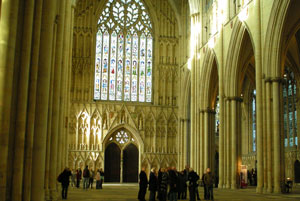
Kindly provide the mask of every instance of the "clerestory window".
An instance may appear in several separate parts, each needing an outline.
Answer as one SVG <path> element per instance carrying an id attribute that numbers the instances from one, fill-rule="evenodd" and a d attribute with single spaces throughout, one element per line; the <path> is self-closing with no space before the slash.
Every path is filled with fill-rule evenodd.
<path id="1" fill-rule="evenodd" d="M 96 50 L 94 96 L 95 100 L 125 101 L 142 102 L 151 102 L 152 98 L 152 78 L 153 56 L 153 41 L 152 26 L 150 18 L 144 5 L 141 0 L 109 0 L 106 4 L 98 21 L 98 29 L 96 37 Z"/>

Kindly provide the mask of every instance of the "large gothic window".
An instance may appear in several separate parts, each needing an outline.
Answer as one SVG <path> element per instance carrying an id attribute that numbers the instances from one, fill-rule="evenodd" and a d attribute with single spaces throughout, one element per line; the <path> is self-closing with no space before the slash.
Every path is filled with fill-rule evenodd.
<path id="1" fill-rule="evenodd" d="M 285 70 L 284 79 L 283 90 L 283 94 L 284 124 L 284 128 L 285 142 L 284 140 L 285 147 L 292 147 L 297 144 L 297 111 L 296 104 L 297 100 L 296 93 L 296 80 L 294 74 L 290 69 L 286 67 Z"/>
<path id="2" fill-rule="evenodd" d="M 95 73 L 94 100 L 127 101 L 151 102 L 152 98 L 152 77 L 153 55 L 153 42 L 151 21 L 144 5 L 141 0 L 108 0 L 98 22 L 98 31 L 96 37 L 96 52 Z"/>

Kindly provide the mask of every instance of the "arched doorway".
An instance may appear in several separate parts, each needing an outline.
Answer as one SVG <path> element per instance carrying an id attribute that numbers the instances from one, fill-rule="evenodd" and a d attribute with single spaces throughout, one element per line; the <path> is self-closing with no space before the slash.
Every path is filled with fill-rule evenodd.
<path id="1" fill-rule="evenodd" d="M 106 146 L 105 153 L 105 182 L 138 182 L 139 160 L 139 152 L 137 144 L 135 139 L 131 133 L 125 128 L 122 128 L 115 131 L 110 135 L 107 136 L 107 140 L 105 142 Z"/>
<path id="2" fill-rule="evenodd" d="M 106 147 L 105 154 L 105 182 L 120 182 L 120 161 L 121 151 L 119 147 L 116 143 L 112 142 Z"/>
<path id="3" fill-rule="evenodd" d="M 123 151 L 123 182 L 138 182 L 138 157 L 139 155 L 137 147 L 133 144 L 131 142 Z"/>

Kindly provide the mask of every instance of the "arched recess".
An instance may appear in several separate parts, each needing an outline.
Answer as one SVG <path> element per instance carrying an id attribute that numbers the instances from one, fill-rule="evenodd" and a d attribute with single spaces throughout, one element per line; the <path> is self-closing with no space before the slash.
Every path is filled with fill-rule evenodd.
<path id="1" fill-rule="evenodd" d="M 113 142 L 108 144 L 105 150 L 105 158 L 104 162 L 105 166 L 104 170 L 105 172 L 105 182 L 120 182 L 120 168 L 121 160 L 120 162 L 121 156 L 121 151 L 119 147 L 116 143 Z"/>
<path id="2" fill-rule="evenodd" d="M 272 26 L 282 28 L 277 32 L 275 36 L 271 36 L 273 40 L 271 40 L 274 44 L 269 45 L 272 47 L 276 46 L 279 47 L 278 51 L 273 53 L 272 57 L 277 53 L 277 57 L 276 58 L 267 57 L 268 61 L 273 63 L 276 65 L 274 70 L 268 69 L 270 73 L 271 86 L 275 89 L 275 83 L 279 89 L 279 97 L 277 97 L 279 101 L 280 107 L 278 114 L 280 122 L 280 155 L 280 181 L 282 181 L 286 178 L 291 178 L 292 180 L 296 180 L 296 169 L 290 167 L 294 165 L 294 161 L 299 160 L 299 156 L 292 153 L 298 150 L 299 143 L 298 132 L 299 134 L 300 118 L 299 112 L 300 104 L 299 105 L 300 74 L 300 15 L 299 11 L 300 7 L 300 2 L 296 0 L 292 0 L 287 3 L 280 3 L 283 8 L 275 7 L 277 4 L 273 5 L 277 10 L 276 17 L 281 15 L 283 19 L 278 19 L 279 21 Z M 280 38 L 274 42 L 276 36 Z"/>
<path id="3" fill-rule="evenodd" d="M 204 137 L 202 140 L 200 136 L 200 141 L 205 142 L 202 146 L 206 147 L 202 154 L 200 152 L 200 157 L 203 157 L 205 162 L 200 168 L 200 175 L 204 172 L 207 167 L 211 168 L 217 179 L 219 174 L 218 167 L 218 163 L 215 156 L 218 149 L 219 143 L 219 136 L 217 131 L 218 123 L 220 122 L 217 122 L 219 113 L 218 103 L 219 87 L 219 83 L 218 64 L 216 56 L 213 49 L 208 49 L 205 56 L 203 63 L 203 69 L 200 80 L 201 86 L 200 91 L 202 99 L 200 99 L 200 111 L 201 109 L 200 118 L 201 125 L 200 131 L 200 135 Z"/>
<path id="4" fill-rule="evenodd" d="M 141 138 L 135 129 L 130 126 L 126 124 L 121 124 L 110 130 L 103 140 L 103 147 L 105 147 L 105 157 L 107 149 L 110 144 L 114 144 L 119 147 L 120 152 L 120 156 L 114 156 L 119 157 L 120 161 L 119 166 L 119 173 L 120 173 L 118 181 L 122 183 L 125 182 L 137 182 L 138 174 L 141 168 L 141 156 L 143 152 L 143 148 L 144 146 L 143 142 Z M 107 168 L 106 160 L 105 158 L 104 165 Z"/>
<path id="5" fill-rule="evenodd" d="M 224 163 L 226 167 L 224 171 L 225 178 L 224 183 L 225 187 L 235 189 L 240 183 L 239 176 L 241 172 L 241 165 L 248 165 L 249 169 L 251 164 L 245 164 L 249 157 L 254 160 L 253 162 L 255 165 L 255 157 L 249 156 L 257 153 L 246 152 L 242 154 L 243 138 L 249 139 L 253 137 L 255 142 L 256 136 L 256 127 L 252 133 L 246 132 L 242 125 L 249 125 L 251 121 L 249 120 L 253 119 L 253 125 L 256 126 L 256 117 L 256 113 L 252 113 L 248 112 L 247 118 L 242 119 L 243 110 L 252 106 L 252 102 L 248 101 L 243 101 L 244 94 L 255 94 L 255 68 L 254 45 L 251 34 L 248 30 L 245 24 L 241 22 L 237 19 L 234 26 L 232 33 L 229 50 L 226 63 L 226 70 L 224 79 L 225 83 L 225 102 L 224 109 L 225 125 L 224 136 L 225 140 L 224 147 L 224 156 L 219 156 L 224 158 Z M 256 104 L 252 107 L 256 112 Z"/>

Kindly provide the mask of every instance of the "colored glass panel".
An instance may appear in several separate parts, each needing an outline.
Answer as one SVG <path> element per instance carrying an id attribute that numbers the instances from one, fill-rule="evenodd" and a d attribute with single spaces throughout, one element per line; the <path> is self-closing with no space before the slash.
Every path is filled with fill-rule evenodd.
<path id="1" fill-rule="evenodd" d="M 106 32 L 104 33 L 103 42 L 103 53 L 102 70 L 102 82 L 101 99 L 103 100 L 107 100 L 108 84 L 108 69 L 109 51 L 109 36 L 108 32 Z"/>
<path id="2" fill-rule="evenodd" d="M 132 59 L 132 69 L 131 86 L 131 101 L 137 101 L 137 93 L 138 71 L 138 37 L 136 33 L 133 36 Z"/>
<path id="3" fill-rule="evenodd" d="M 101 79 L 101 61 L 102 43 L 102 34 L 100 30 L 97 32 L 96 39 L 96 48 L 95 65 L 95 79 L 94 94 L 94 98 L 95 100 L 99 100 L 100 98 Z"/>
<path id="4" fill-rule="evenodd" d="M 115 94 L 116 76 L 116 67 L 117 61 L 116 63 L 117 57 L 117 36 L 116 32 L 113 32 L 111 38 L 111 44 L 110 61 L 110 73 L 109 96 L 109 100 L 115 100 Z"/>
<path id="5" fill-rule="evenodd" d="M 141 102 L 145 102 L 145 75 L 145 70 L 146 52 L 146 38 L 144 34 L 143 33 L 140 39 L 140 56 L 139 79 L 139 101 Z"/>
<path id="6" fill-rule="evenodd" d="M 124 41 L 124 37 L 123 33 L 120 33 L 118 36 L 118 59 L 117 76 L 117 86 L 116 90 L 117 92 L 116 96 L 116 100 L 122 100 L 122 96 L 123 78 L 123 66 L 124 68 L 123 61 L 123 57 Z"/>
<path id="7" fill-rule="evenodd" d="M 146 102 L 151 102 L 152 84 L 152 38 L 153 37 L 149 36 L 147 38 L 147 59 L 146 76 Z"/>
<path id="8" fill-rule="evenodd" d="M 126 39 L 126 43 L 125 56 L 126 54 L 125 69 L 124 86 L 124 100 L 126 101 L 130 101 L 130 85 L 131 67 L 131 40 L 132 42 L 131 35 L 129 34 L 127 34 Z"/>

